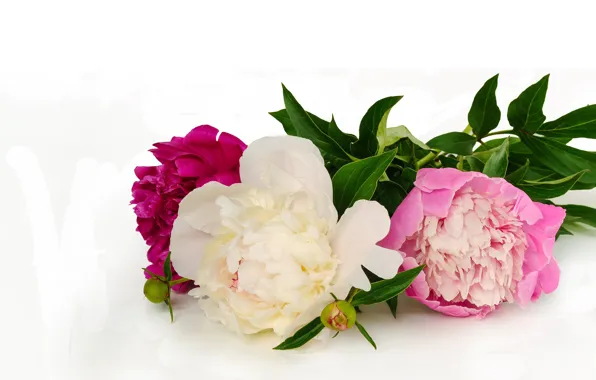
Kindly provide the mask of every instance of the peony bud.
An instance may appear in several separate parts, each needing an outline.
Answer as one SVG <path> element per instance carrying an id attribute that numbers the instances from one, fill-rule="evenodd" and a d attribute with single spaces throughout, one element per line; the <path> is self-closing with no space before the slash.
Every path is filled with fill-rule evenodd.
<path id="1" fill-rule="evenodd" d="M 165 301 L 168 297 L 168 285 L 161 281 L 156 279 L 150 279 L 145 282 L 144 289 L 144 295 L 150 302 L 155 303 L 160 303 Z"/>
<path id="2" fill-rule="evenodd" d="M 324 308 L 321 314 L 321 320 L 324 326 L 336 331 L 343 331 L 354 326 L 356 321 L 356 310 L 348 301 L 335 301 Z"/>

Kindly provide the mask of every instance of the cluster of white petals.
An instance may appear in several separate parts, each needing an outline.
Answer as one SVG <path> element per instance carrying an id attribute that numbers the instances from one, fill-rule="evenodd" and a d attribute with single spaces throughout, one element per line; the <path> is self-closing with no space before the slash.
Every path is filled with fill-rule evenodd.
<path id="1" fill-rule="evenodd" d="M 387 211 L 378 202 L 358 201 L 338 221 L 337 212 L 333 205 L 331 180 L 318 149 L 307 139 L 285 136 L 263 138 L 250 145 L 244 153 L 240 165 L 241 183 L 227 187 L 213 181 L 191 192 L 180 204 L 179 214 L 173 228 L 171 242 L 172 260 L 179 274 L 193 280 L 200 287 L 189 293 L 197 298 L 207 317 L 218 322 L 239 333 L 250 334 L 270 330 L 281 336 L 286 336 L 319 315 L 324 306 L 333 300 L 331 293 L 344 298 L 352 287 L 367 290 L 371 287 L 361 265 L 383 278 L 393 278 L 403 260 L 399 252 L 375 245 L 389 232 L 390 221 Z"/>

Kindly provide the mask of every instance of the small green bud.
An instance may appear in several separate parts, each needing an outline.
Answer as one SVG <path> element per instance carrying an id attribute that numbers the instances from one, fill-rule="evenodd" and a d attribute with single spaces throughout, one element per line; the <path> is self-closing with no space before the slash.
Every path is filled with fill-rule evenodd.
<path id="1" fill-rule="evenodd" d="M 161 281 L 156 279 L 149 279 L 145 282 L 144 289 L 144 295 L 150 302 L 155 303 L 160 303 L 165 301 L 168 297 L 168 285 Z"/>
<path id="2" fill-rule="evenodd" d="M 336 331 L 343 331 L 353 327 L 356 322 L 356 310 L 349 302 L 341 300 L 340 301 L 336 301 L 326 306 L 323 310 L 320 317 L 323 324 L 326 327 Z"/>

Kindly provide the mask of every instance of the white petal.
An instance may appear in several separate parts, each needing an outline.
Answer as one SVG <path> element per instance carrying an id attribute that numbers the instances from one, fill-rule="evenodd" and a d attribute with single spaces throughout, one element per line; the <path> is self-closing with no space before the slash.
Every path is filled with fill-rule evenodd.
<path id="1" fill-rule="evenodd" d="M 221 224 L 221 220 L 219 211 L 221 207 L 216 204 L 217 198 L 221 196 L 232 196 L 247 191 L 247 187 L 239 183 L 228 186 L 214 181 L 206 184 L 192 191 L 182 199 L 179 206 L 178 219 L 183 219 L 195 229 L 208 233 L 212 233 L 216 231 Z"/>
<path id="2" fill-rule="evenodd" d="M 331 239 L 331 245 L 340 262 L 334 282 L 338 284 L 347 281 L 352 285 L 363 290 L 369 289 L 370 285 L 360 265 L 371 264 L 376 267 L 376 261 L 368 261 L 371 255 L 377 256 L 376 244 L 387 235 L 390 225 L 390 220 L 386 209 L 377 202 L 360 200 L 346 211 L 336 226 Z M 399 266 L 394 266 L 398 261 L 389 259 L 388 263 L 393 266 L 382 270 L 385 275 L 390 271 L 396 274 Z"/>
<path id="3" fill-rule="evenodd" d="M 182 218 L 177 218 L 174 223 L 171 235 L 171 239 L 170 246 L 172 263 L 179 275 L 188 278 L 195 280 L 204 252 L 206 246 L 212 239 L 210 235 L 194 228 L 190 225 Z"/>
<path id="4" fill-rule="evenodd" d="M 398 268 L 403 264 L 403 257 L 399 252 L 378 246 L 374 246 L 373 251 L 363 264 L 367 269 L 384 279 L 391 279 L 397 274 Z"/>
<path id="5" fill-rule="evenodd" d="M 337 223 L 337 213 L 332 201 L 333 197 L 331 178 L 324 165 L 323 159 L 319 151 L 310 140 L 293 136 L 263 137 L 250 144 L 243 154 L 240 161 L 240 174 L 242 183 L 256 187 L 269 189 L 276 193 L 294 193 L 300 191 L 305 191 L 314 199 L 318 214 L 329 221 L 331 225 Z"/>

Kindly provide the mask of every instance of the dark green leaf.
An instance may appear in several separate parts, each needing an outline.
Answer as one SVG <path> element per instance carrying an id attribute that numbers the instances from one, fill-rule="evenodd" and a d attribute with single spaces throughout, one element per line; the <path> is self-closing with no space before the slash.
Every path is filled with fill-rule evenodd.
<path id="1" fill-rule="evenodd" d="M 398 300 L 398 296 L 396 296 L 386 301 L 394 318 L 397 318 L 397 312 Z"/>
<path id="2" fill-rule="evenodd" d="M 319 316 L 317 317 L 300 329 L 291 337 L 286 339 L 286 340 L 274 348 L 276 350 L 285 350 L 297 348 L 302 346 L 315 337 L 325 328 L 321 321 Z"/>
<path id="3" fill-rule="evenodd" d="M 296 136 L 298 135 L 292 123 L 286 110 L 282 108 L 282 110 L 268 113 L 283 125 L 282 126 L 287 135 Z"/>
<path id="4" fill-rule="evenodd" d="M 427 144 L 429 147 L 449 153 L 464 155 L 468 155 L 472 153 L 476 140 L 474 136 L 461 132 L 450 132 L 431 139 Z"/>
<path id="5" fill-rule="evenodd" d="M 518 184 L 517 187 L 524 191 L 529 196 L 534 200 L 549 199 L 561 196 L 571 189 L 574 184 L 584 175 L 585 171 L 583 171 L 562 179 L 547 181 L 531 181 L 525 180 Z"/>
<path id="6" fill-rule="evenodd" d="M 405 271 L 399 273 L 394 277 L 392 279 L 379 281 L 371 284 L 371 290 L 367 291 L 361 291 L 356 294 L 352 301 L 353 306 L 377 304 L 386 301 L 398 295 L 408 288 L 424 267 L 422 264 L 421 266 Z"/>
<path id="7" fill-rule="evenodd" d="M 521 154 L 532 154 L 532 151 L 522 143 L 519 138 L 511 136 L 512 137 L 501 138 L 490 140 L 485 142 L 476 149 L 475 152 L 481 152 L 488 151 L 501 146 L 505 139 L 509 138 L 510 145 L 509 150 L 510 154 L 514 153 Z"/>
<path id="8" fill-rule="evenodd" d="M 563 226 L 561 226 L 558 231 L 555 238 L 557 240 L 560 236 L 565 235 L 573 235 L 573 233 L 568 230 Z"/>
<path id="9" fill-rule="evenodd" d="M 544 123 L 540 128 L 538 132 L 542 135 L 549 137 L 583 138 L 596 138 L 596 105 L 588 105 L 588 106 L 578 109 L 567 114 L 554 121 Z"/>
<path id="10" fill-rule="evenodd" d="M 468 114 L 468 122 L 477 138 L 480 139 L 486 136 L 491 131 L 496 128 L 500 121 L 501 113 L 496 100 L 496 90 L 498 82 L 498 74 L 497 74 L 485 82 L 485 83 L 475 96 L 470 110 Z"/>
<path id="11" fill-rule="evenodd" d="M 399 184 L 392 181 L 382 181 L 378 183 L 376 190 L 372 199 L 376 200 L 378 202 L 386 208 L 391 216 L 399 205 L 403 200 L 407 194 L 407 193 Z"/>
<path id="12" fill-rule="evenodd" d="M 484 164 L 481 160 L 476 157 L 472 156 L 466 156 L 466 161 L 467 161 L 471 171 L 480 172 L 484 171 Z"/>
<path id="13" fill-rule="evenodd" d="M 517 169 L 506 176 L 505 179 L 510 183 L 515 185 L 516 184 L 522 181 L 525 177 L 529 169 L 530 161 L 526 159 L 526 163 Z"/>
<path id="14" fill-rule="evenodd" d="M 522 134 L 521 136 L 522 140 L 533 152 L 538 157 L 543 159 L 542 163 L 560 175 L 565 177 L 570 176 L 585 170 L 589 170 L 585 175 L 580 178 L 579 182 L 584 183 L 592 184 L 596 183 L 596 153 L 583 151 L 563 144 L 552 139 L 533 136 L 529 136 Z"/>
<path id="15" fill-rule="evenodd" d="M 333 116 L 329 124 L 328 132 L 330 137 L 339 143 L 345 150 L 349 150 L 350 145 L 358 139 L 353 135 L 345 133 L 339 129 Z"/>
<path id="16" fill-rule="evenodd" d="M 168 254 L 165 260 L 164 264 L 164 268 L 163 268 L 166 281 L 171 281 L 172 279 L 171 257 L 171 252 L 168 252 Z"/>
<path id="17" fill-rule="evenodd" d="M 413 185 L 417 175 L 417 171 L 409 167 L 405 167 L 397 177 L 393 177 L 393 180 L 401 186 L 405 190 L 406 194 L 412 189 L 414 185 Z"/>
<path id="18" fill-rule="evenodd" d="M 356 321 L 356 326 L 360 332 L 366 339 L 374 348 L 376 351 L 377 347 L 376 344 L 372 338 L 361 324 Z"/>
<path id="19" fill-rule="evenodd" d="M 373 104 L 368 110 L 361 121 L 359 129 L 359 139 L 352 146 L 352 155 L 363 158 L 373 156 L 382 151 L 383 146 L 379 150 L 379 140 L 380 140 L 385 141 L 386 127 L 387 119 L 391 109 L 403 96 L 394 96 L 382 99 Z M 377 135 L 381 136 L 379 139 Z"/>
<path id="20" fill-rule="evenodd" d="M 164 301 L 166 305 L 167 305 L 169 309 L 169 313 L 171 318 L 171 322 L 172 324 L 174 320 L 173 309 L 169 298 Z"/>
<path id="21" fill-rule="evenodd" d="M 505 177 L 509 160 L 509 139 L 505 139 L 504 141 L 494 154 L 493 153 L 486 163 L 484 168 L 483 173 L 490 177 Z"/>
<path id="22" fill-rule="evenodd" d="M 337 157 L 350 159 L 350 157 L 342 148 L 337 141 L 334 140 L 327 134 L 325 129 L 321 129 L 322 126 L 317 124 L 310 115 L 306 112 L 287 88 L 282 85 L 285 106 L 292 124 L 295 129 L 297 136 L 309 139 L 322 151 L 333 155 Z M 329 128 L 327 124 L 327 129 Z"/>
<path id="23" fill-rule="evenodd" d="M 522 92 L 519 97 L 510 103 L 507 114 L 510 125 L 517 131 L 523 131 L 531 135 L 537 131 L 546 119 L 542 111 L 548 86 L 549 75 L 546 75 L 536 83 L 532 85 Z"/>
<path id="24" fill-rule="evenodd" d="M 377 187 L 377 183 L 395 156 L 396 151 L 394 150 L 382 154 L 347 164 L 339 169 L 332 179 L 334 204 L 339 214 L 342 215 L 345 210 L 353 205 L 358 200 L 362 199 L 369 200 L 373 195 Z"/>
<path id="25" fill-rule="evenodd" d="M 458 165 L 458 160 L 456 157 L 452 156 L 440 156 L 439 159 L 443 167 L 452 168 L 456 168 Z"/>
<path id="26" fill-rule="evenodd" d="M 397 314 L 398 296 L 396 296 L 386 301 L 387 304 L 394 318 L 396 318 Z M 376 282 L 383 281 L 383 279 L 364 267 L 362 267 L 367 277 L 371 283 L 371 284 Z M 359 312 L 361 311 L 360 310 L 358 306 L 354 308 Z"/>
<path id="27" fill-rule="evenodd" d="M 574 218 L 573 222 L 585 224 L 596 228 L 596 209 L 587 206 L 579 205 L 574 205 L 562 205 L 561 207 L 565 208 L 568 217 L 572 217 Z"/>

